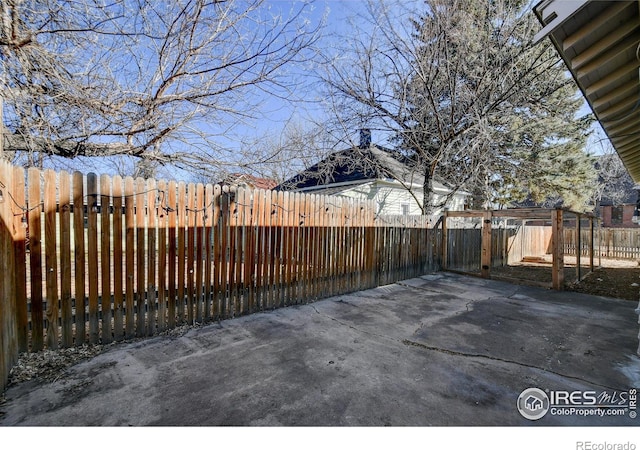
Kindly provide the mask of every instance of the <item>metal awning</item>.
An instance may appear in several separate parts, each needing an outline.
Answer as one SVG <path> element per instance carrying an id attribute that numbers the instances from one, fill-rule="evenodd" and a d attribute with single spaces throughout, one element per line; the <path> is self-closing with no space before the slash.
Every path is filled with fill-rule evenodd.
<path id="1" fill-rule="evenodd" d="M 535 38 L 539 41 L 549 36 L 577 83 L 625 166 L 636 183 L 640 183 L 640 21 L 639 8 L 640 0 L 625 1 L 561 0 L 543 0 L 534 7 L 534 12 L 544 27 Z"/>

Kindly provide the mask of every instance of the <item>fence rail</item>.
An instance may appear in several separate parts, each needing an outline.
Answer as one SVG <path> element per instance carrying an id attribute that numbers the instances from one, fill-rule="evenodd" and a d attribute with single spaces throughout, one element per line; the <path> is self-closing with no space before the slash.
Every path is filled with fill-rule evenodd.
<path id="1" fill-rule="evenodd" d="M 439 232 L 420 226 L 422 218 L 411 221 L 411 226 L 375 216 L 372 202 L 285 192 L 234 190 L 218 186 L 103 176 L 29 169 L 13 168 L 2 162 L 3 220 L 0 263 L 14 262 L 12 284 L 3 284 L 2 332 L 3 381 L 17 352 L 123 340 L 139 336 L 148 336 L 182 324 L 223 319 L 373 287 L 433 271 L 439 267 Z"/>

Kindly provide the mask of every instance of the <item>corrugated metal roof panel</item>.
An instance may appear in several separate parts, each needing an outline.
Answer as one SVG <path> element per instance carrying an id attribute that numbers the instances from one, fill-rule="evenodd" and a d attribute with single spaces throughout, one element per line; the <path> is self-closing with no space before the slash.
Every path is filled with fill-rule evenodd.
<path id="1" fill-rule="evenodd" d="M 640 182 L 640 16 L 638 1 L 575 1 L 545 0 L 534 7 L 534 11 L 544 27 L 536 38 L 541 39 L 548 35 L 565 62 L 596 116 L 635 182 Z"/>

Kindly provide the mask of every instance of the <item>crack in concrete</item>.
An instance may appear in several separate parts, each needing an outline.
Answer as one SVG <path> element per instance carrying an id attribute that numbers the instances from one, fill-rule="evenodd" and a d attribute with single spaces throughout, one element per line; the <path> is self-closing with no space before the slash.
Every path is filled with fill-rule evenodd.
<path id="1" fill-rule="evenodd" d="M 317 314 L 324 317 L 328 319 L 336 322 L 341 325 L 353 330 L 359 333 L 365 334 L 388 340 L 396 343 L 399 341 L 396 339 L 388 336 L 370 332 L 360 329 L 348 323 L 342 321 L 338 319 L 327 314 L 322 313 L 313 305 L 309 305 Z"/>
<path id="2" fill-rule="evenodd" d="M 583 378 L 565 374 L 551 370 L 546 368 L 520 362 L 477 353 L 469 353 L 463 352 L 431 346 L 403 338 L 402 343 L 407 346 L 412 346 L 453 356 L 459 356 L 472 358 L 487 359 L 504 363 L 517 365 L 522 367 L 535 369 L 562 377 L 579 381 L 607 389 L 614 390 L 619 390 L 621 389 L 600 384 Z"/>
<path id="3" fill-rule="evenodd" d="M 578 381 L 610 390 L 619 390 L 621 389 L 601 384 L 584 378 L 583 378 L 554 371 L 550 369 L 534 365 L 492 356 L 478 353 L 469 353 L 432 346 L 413 341 L 406 339 L 399 339 L 384 335 L 362 330 L 346 322 L 340 320 L 327 314 L 321 312 L 312 304 L 308 304 L 317 314 L 355 331 L 359 333 L 377 337 L 395 343 L 400 343 L 406 346 L 411 346 L 452 356 L 457 356 L 469 358 L 487 359 L 508 364 L 512 364 L 526 368 L 535 369 L 561 377 Z"/>
<path id="4" fill-rule="evenodd" d="M 396 285 L 416 290 L 421 291 L 442 294 L 447 292 L 444 290 L 440 290 L 431 288 L 421 287 L 415 286 L 400 282 L 395 282 Z"/>
<path id="5" fill-rule="evenodd" d="M 468 313 L 470 311 L 469 308 L 474 302 L 475 304 L 475 300 L 470 300 L 472 301 L 467 302 L 465 306 Z"/>
<path id="6" fill-rule="evenodd" d="M 444 294 L 448 292 L 444 289 L 437 289 L 426 287 L 420 286 L 416 286 L 400 282 L 397 282 L 394 284 L 404 287 L 420 291 Z M 506 298 L 511 299 L 515 295 L 519 293 L 521 289 L 517 286 L 515 286 L 513 291 L 507 295 L 491 296 L 481 299 L 472 300 L 472 302 L 479 301 L 487 300 L 491 300 L 497 298 Z"/>

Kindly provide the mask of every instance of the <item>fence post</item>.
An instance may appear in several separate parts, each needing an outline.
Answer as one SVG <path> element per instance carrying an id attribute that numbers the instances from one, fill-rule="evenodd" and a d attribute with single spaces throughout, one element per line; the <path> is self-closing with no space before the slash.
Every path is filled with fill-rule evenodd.
<path id="1" fill-rule="evenodd" d="M 589 247 L 590 251 L 589 255 L 590 261 L 590 272 L 594 272 L 594 259 L 595 243 L 594 222 L 594 218 L 590 216 L 589 221 Z"/>
<path id="2" fill-rule="evenodd" d="M 443 217 L 442 222 L 441 245 L 441 249 L 442 269 L 447 271 L 448 267 L 448 244 L 447 227 L 448 211 L 445 211 Z"/>
<path id="3" fill-rule="evenodd" d="M 551 215 L 552 227 L 552 253 L 553 257 L 552 272 L 552 287 L 556 290 L 562 290 L 564 283 L 564 264 L 563 239 L 563 212 L 560 208 L 552 211 Z"/>
<path id="4" fill-rule="evenodd" d="M 492 235 L 492 211 L 485 211 L 483 214 L 482 234 L 481 243 L 482 250 L 481 257 L 481 276 L 484 278 L 490 278 L 491 257 Z"/>
<path id="5" fill-rule="evenodd" d="M 575 243 L 576 251 L 576 281 L 580 282 L 581 278 L 581 263 L 582 239 L 581 232 L 582 234 L 581 219 L 581 214 L 575 214 L 576 220 L 576 245 Z"/>
<path id="6" fill-rule="evenodd" d="M 4 277 L 0 287 L 0 391 L 4 389 L 8 380 L 9 372 L 17 360 L 18 352 L 15 300 L 15 261 L 13 219 L 13 213 L 11 204 L 10 191 L 13 187 L 12 178 L 12 168 L 10 164 L 0 160 L 0 266 L 8 276 Z"/>

